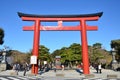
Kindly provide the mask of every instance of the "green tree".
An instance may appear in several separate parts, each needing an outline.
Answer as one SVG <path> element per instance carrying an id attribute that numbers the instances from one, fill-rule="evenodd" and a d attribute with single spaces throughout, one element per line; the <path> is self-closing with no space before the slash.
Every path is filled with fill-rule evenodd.
<path id="1" fill-rule="evenodd" d="M 43 64 L 43 61 L 47 61 L 48 63 L 53 61 L 52 60 L 52 59 L 48 48 L 43 45 L 40 45 L 39 48 L 39 57 L 38 57 Z"/>
<path id="2" fill-rule="evenodd" d="M 55 57 L 56 56 L 60 55 L 61 51 L 58 49 L 54 51 L 51 55 L 54 60 Z"/>
<path id="3" fill-rule="evenodd" d="M 43 63 L 43 61 L 52 62 L 52 59 L 48 48 L 43 45 L 40 45 L 39 48 L 39 54 L 38 58 L 40 61 L 42 65 Z M 32 55 L 32 50 L 30 50 L 30 51 L 26 53 L 26 58 L 28 61 L 29 63 L 30 58 Z"/>
<path id="4" fill-rule="evenodd" d="M 106 50 L 101 48 L 101 43 L 97 43 L 93 44 L 93 46 L 89 46 L 88 50 L 90 63 L 92 64 L 99 63 L 103 63 L 101 64 L 105 66 L 103 67 L 107 67 L 111 62 L 112 58 L 109 52 L 109 51 Z"/>
<path id="5" fill-rule="evenodd" d="M 60 55 L 62 59 L 62 62 L 64 59 L 64 63 L 66 60 L 68 63 L 68 67 L 72 67 L 72 65 L 71 61 L 73 61 L 73 55 L 72 57 L 73 54 L 71 50 L 70 49 L 66 49 L 63 51 L 65 52 Z"/>
<path id="6" fill-rule="evenodd" d="M 61 62 L 66 64 L 69 66 L 67 67 L 72 67 L 75 63 L 76 61 L 81 62 L 82 61 L 81 54 L 81 45 L 76 43 L 71 44 L 69 47 L 62 47 L 61 49 L 57 50 L 52 53 L 52 57 L 54 54 L 54 58 L 56 56 L 61 56 Z"/>
<path id="7" fill-rule="evenodd" d="M 97 62 L 95 63 L 99 63 L 100 59 L 103 59 L 104 57 L 103 53 L 104 53 L 101 48 L 102 48 L 102 44 L 100 43 L 96 43 L 92 45 L 94 46 L 90 49 L 92 49 L 92 55 L 90 55 L 90 62 L 92 63 Z"/>
<path id="8" fill-rule="evenodd" d="M 114 48 L 115 49 L 117 54 L 116 53 L 116 58 L 119 62 L 120 60 L 120 39 L 116 39 L 118 40 L 111 40 L 111 48 Z"/>
<path id="9" fill-rule="evenodd" d="M 79 63 L 82 62 L 82 55 L 81 57 L 82 54 L 81 45 L 76 43 L 72 43 L 74 44 L 71 44 L 69 48 L 72 52 L 73 54 L 73 61 L 78 61 Z M 71 54 L 71 56 L 72 56 L 72 55 Z"/>
<path id="10" fill-rule="evenodd" d="M 54 56 L 55 59 L 55 56 L 61 56 L 61 61 L 62 63 L 66 63 L 67 61 L 68 66 L 70 66 L 71 67 L 76 65 L 76 63 L 81 63 L 82 61 L 82 54 L 81 45 L 76 43 L 71 44 L 69 47 L 62 47 L 61 49 L 57 50 L 56 50 L 50 55 Z M 92 46 L 88 46 L 88 50 L 90 62 L 93 63 L 97 63 L 102 62 L 100 63 L 107 64 L 105 63 L 109 64 L 111 60 L 111 56 L 110 56 L 109 52 L 103 49 L 101 49 L 101 43 L 96 43 Z"/>
<path id="11" fill-rule="evenodd" d="M 95 43 L 94 45 L 93 43 L 93 48 L 97 48 L 101 49 L 102 47 L 101 48 L 102 44 L 100 43 Z"/>
<path id="12" fill-rule="evenodd" d="M 4 31 L 1 27 L 0 29 L 0 44 L 2 45 L 4 42 L 3 37 L 4 39 Z"/>

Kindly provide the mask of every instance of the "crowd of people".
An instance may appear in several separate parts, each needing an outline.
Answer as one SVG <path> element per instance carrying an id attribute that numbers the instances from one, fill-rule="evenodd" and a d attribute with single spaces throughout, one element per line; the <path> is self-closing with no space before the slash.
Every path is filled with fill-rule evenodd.
<path id="1" fill-rule="evenodd" d="M 96 71 L 96 73 L 100 73 L 101 75 L 102 71 L 102 67 L 103 69 L 104 67 L 103 68 L 101 63 L 94 63 L 96 64 L 92 64 L 90 68 L 93 69 L 97 70 Z"/>
<path id="2" fill-rule="evenodd" d="M 29 64 L 26 62 L 25 62 L 22 64 L 18 63 L 19 62 L 14 63 L 13 67 L 13 71 L 14 69 L 18 76 L 19 71 L 24 71 L 23 75 L 25 76 L 27 71 L 29 71 L 31 67 L 30 64 Z M 79 64 L 77 64 L 76 69 L 77 72 L 81 74 L 79 75 L 83 74 L 83 64 L 81 63 Z M 101 64 L 96 64 L 92 67 L 97 70 L 95 71 L 98 73 L 102 73 L 102 68 Z M 44 66 L 40 67 L 40 70 L 38 71 L 46 72 L 50 70 L 51 69 L 46 63 Z M 65 68 L 64 64 L 61 64 L 61 69 L 63 72 Z M 55 65 L 54 65 L 53 69 L 54 71 L 55 73 L 57 69 Z"/>
<path id="3" fill-rule="evenodd" d="M 102 67 L 101 63 L 96 64 L 92 65 L 92 68 L 96 70 L 96 73 L 100 73 L 101 75 L 102 71 Z M 80 75 L 83 74 L 83 64 L 81 63 L 76 66 L 76 71 L 80 73 Z"/>
<path id="4" fill-rule="evenodd" d="M 24 71 L 23 75 L 25 76 L 26 75 L 26 71 L 29 71 L 30 67 L 30 65 L 26 62 L 25 62 L 22 64 L 21 64 L 17 62 L 13 64 L 13 71 L 14 69 L 17 75 L 18 75 L 19 70 L 20 71 Z"/>

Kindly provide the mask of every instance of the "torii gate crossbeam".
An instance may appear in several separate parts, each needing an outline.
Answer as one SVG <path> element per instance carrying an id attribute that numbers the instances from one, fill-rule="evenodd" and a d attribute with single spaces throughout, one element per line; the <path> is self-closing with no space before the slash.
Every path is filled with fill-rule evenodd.
<path id="1" fill-rule="evenodd" d="M 32 26 L 25 26 L 24 25 L 23 30 L 32 31 L 34 31 L 34 35 L 33 50 L 33 55 L 37 56 L 38 57 L 39 42 L 40 32 L 41 31 L 81 31 L 81 35 L 82 47 L 82 54 L 83 68 L 83 72 L 84 74 L 88 74 L 90 73 L 89 68 L 89 62 L 88 51 L 87 36 L 87 31 L 90 30 L 96 30 L 98 29 L 97 26 L 88 26 L 86 23 L 86 21 L 95 21 L 99 19 L 102 15 L 103 14 L 102 12 L 91 14 L 74 15 L 42 15 L 26 14 L 18 12 L 19 17 L 21 17 L 23 21 L 33 21 L 36 23 Z M 77 26 L 64 26 L 63 27 L 62 22 L 68 22 L 66 21 L 73 22 L 78 21 L 81 23 Z M 54 22 L 56 21 L 58 22 L 58 26 L 43 26 L 39 23 L 44 22 Z M 37 74 L 38 72 L 38 62 L 36 65 L 32 67 L 32 73 L 33 73 Z"/>

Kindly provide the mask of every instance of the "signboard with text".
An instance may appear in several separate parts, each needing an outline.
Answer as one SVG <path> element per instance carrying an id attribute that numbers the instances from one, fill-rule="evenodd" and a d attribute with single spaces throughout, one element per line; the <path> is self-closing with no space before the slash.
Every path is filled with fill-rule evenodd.
<path id="1" fill-rule="evenodd" d="M 37 64 L 37 56 L 31 56 L 30 63 L 33 64 Z"/>

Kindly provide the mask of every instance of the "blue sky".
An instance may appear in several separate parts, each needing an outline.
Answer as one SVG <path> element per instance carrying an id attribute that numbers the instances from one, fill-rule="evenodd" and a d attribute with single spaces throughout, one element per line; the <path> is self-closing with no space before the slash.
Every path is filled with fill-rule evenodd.
<path id="1" fill-rule="evenodd" d="M 9 47 L 14 50 L 18 50 L 23 52 L 27 52 L 31 49 L 33 48 L 33 31 L 23 31 L 22 28 L 24 26 L 32 25 L 34 23 L 30 22 L 22 21 L 20 17 L 19 19 L 17 12 L 21 12 L 31 14 L 44 14 L 42 15 L 50 14 L 48 15 L 57 14 L 73 15 L 76 14 L 88 14 L 100 12 L 103 12 L 103 14 L 101 18 L 97 21 L 91 21 L 86 23 L 89 25 L 97 25 L 98 27 L 98 31 L 88 31 L 87 34 L 88 44 L 91 45 L 92 45 L 97 42 L 102 43 L 102 47 L 108 50 L 110 50 L 110 44 L 111 40 L 120 39 L 120 29 L 119 25 L 120 21 L 120 0 L 0 0 L 0 27 L 4 29 L 5 33 L 4 41 L 5 41 L 3 45 L 0 46 L 0 48 L 3 48 L 4 45 Z M 79 31 L 41 31 L 40 34 L 40 44 L 45 46 L 50 49 L 50 52 L 54 51 L 54 50 L 62 48 L 64 46 L 68 47 L 69 46 L 73 43 L 80 43 L 81 45 L 81 35 Z"/>

